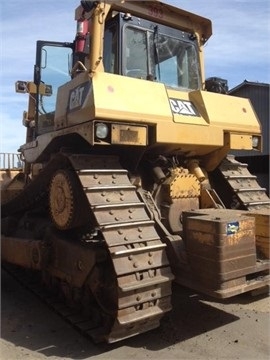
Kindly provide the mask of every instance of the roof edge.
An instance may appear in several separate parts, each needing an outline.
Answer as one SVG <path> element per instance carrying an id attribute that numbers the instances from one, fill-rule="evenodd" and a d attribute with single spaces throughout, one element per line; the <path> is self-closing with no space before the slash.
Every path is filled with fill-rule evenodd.
<path id="1" fill-rule="evenodd" d="M 243 82 L 233 88 L 228 91 L 229 95 L 231 92 L 235 92 L 237 90 L 246 86 L 255 86 L 266 87 L 270 87 L 270 84 L 268 83 L 255 82 L 253 81 L 244 80 Z"/>

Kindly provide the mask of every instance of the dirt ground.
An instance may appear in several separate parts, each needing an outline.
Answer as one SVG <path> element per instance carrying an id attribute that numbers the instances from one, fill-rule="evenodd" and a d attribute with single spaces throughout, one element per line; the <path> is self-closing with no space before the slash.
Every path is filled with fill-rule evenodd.
<path id="1" fill-rule="evenodd" d="M 111 345 L 95 345 L 88 339 L 84 337 L 45 305 L 36 297 L 21 286 L 6 273 L 2 270 L 1 315 L 1 360 L 13 360 L 26 359 L 30 360 L 47 359 L 108 359 L 112 360 L 129 359 L 153 359 L 158 360 L 177 359 L 227 359 L 260 360 L 269 359 L 270 353 L 270 345 L 269 341 L 270 331 L 270 305 L 269 298 L 265 296 L 252 297 L 248 294 L 244 294 L 229 301 L 217 302 L 179 286 L 174 286 L 173 297 L 173 311 L 163 319 L 160 328 Z"/>

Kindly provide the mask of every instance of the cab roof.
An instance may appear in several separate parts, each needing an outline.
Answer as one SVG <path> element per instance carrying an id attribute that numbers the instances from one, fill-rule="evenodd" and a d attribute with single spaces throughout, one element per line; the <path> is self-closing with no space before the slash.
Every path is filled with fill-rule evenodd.
<path id="1" fill-rule="evenodd" d="M 212 25 L 211 20 L 168 4 L 163 3 L 157 0 L 144 1 L 140 0 L 105 0 L 94 3 L 106 4 L 110 5 L 112 11 L 130 13 L 134 16 L 140 17 L 152 21 L 181 30 L 192 33 L 199 33 L 201 42 L 203 43 L 209 39 L 212 34 Z"/>

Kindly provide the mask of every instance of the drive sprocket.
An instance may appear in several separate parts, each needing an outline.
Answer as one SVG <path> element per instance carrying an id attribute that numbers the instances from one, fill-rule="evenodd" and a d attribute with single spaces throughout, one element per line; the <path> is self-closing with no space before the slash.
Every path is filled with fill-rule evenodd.
<path id="1" fill-rule="evenodd" d="M 56 227 L 61 230 L 67 230 L 82 225 L 85 217 L 82 213 L 82 205 L 83 204 L 79 205 L 82 199 L 81 188 L 79 185 L 78 179 L 76 174 L 70 170 L 58 170 L 53 176 L 50 184 L 49 197 L 49 204 L 51 217 Z"/>

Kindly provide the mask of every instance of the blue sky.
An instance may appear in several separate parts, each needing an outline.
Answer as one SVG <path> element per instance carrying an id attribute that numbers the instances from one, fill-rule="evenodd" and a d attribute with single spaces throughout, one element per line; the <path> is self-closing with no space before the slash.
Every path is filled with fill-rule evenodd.
<path id="1" fill-rule="evenodd" d="M 72 42 L 75 36 L 76 26 L 74 19 L 75 8 L 80 4 L 80 0 L 47 0 L 43 1 L 37 0 L 8 0 L 0 2 L 1 29 L 0 98 L 0 135 L 1 143 L 0 152 L 16 152 L 18 148 L 25 140 L 25 129 L 22 125 L 22 112 L 27 109 L 27 94 L 16 94 L 14 85 L 17 80 L 32 80 L 35 57 L 35 44 L 37 40 L 68 41 Z M 206 77 L 217 76 L 228 80 L 229 88 L 233 88 L 245 80 L 270 83 L 270 0 L 260 0 L 166 0 L 165 2 L 206 17 L 212 20 L 213 34 L 205 46 L 205 57 Z"/>

